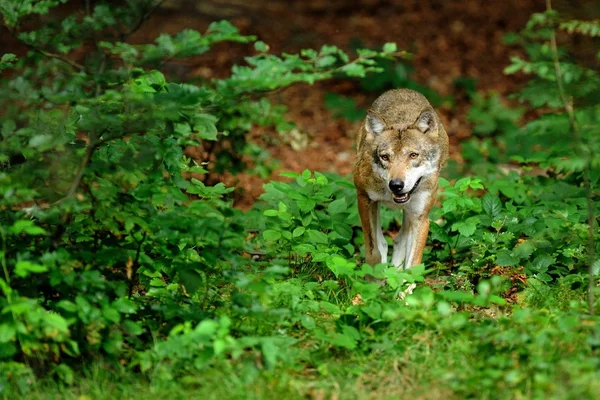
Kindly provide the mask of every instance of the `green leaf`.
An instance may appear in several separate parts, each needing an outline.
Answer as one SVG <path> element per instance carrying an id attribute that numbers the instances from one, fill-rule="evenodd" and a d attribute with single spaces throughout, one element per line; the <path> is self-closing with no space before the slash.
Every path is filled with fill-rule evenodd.
<path id="1" fill-rule="evenodd" d="M 276 241 L 280 239 L 282 235 L 281 236 L 281 232 L 274 230 L 269 229 L 264 231 L 263 234 L 264 239 L 268 241 Z"/>
<path id="2" fill-rule="evenodd" d="M 47 267 L 30 261 L 23 260 L 17 262 L 15 266 L 14 272 L 18 277 L 24 278 L 28 276 L 32 273 L 36 274 L 37 273 L 42 273 L 47 271 Z"/>
<path id="3" fill-rule="evenodd" d="M 257 41 L 254 43 L 254 47 L 256 51 L 263 53 L 265 53 L 269 51 L 269 45 L 262 41 Z"/>
<path id="4" fill-rule="evenodd" d="M 316 324 L 315 320 L 312 316 L 308 315 L 302 315 L 301 318 L 301 323 L 303 327 L 309 330 L 312 330 L 316 328 Z"/>
<path id="5" fill-rule="evenodd" d="M 397 52 L 398 48 L 397 49 L 397 44 L 392 42 L 387 42 L 389 43 L 385 43 L 382 49 L 383 53 L 387 53 L 386 54 Z"/>
<path id="6" fill-rule="evenodd" d="M 360 338 L 360 334 L 358 332 L 355 328 L 350 326 L 344 325 L 342 329 L 343 333 L 336 333 L 331 343 L 335 346 L 347 348 L 351 350 L 357 348 L 357 342 Z"/>
<path id="7" fill-rule="evenodd" d="M 500 214 L 502 210 L 502 204 L 500 200 L 497 196 L 488 193 L 482 197 L 482 206 L 483 210 L 489 217 L 494 218 Z"/>
<path id="8" fill-rule="evenodd" d="M 31 137 L 29 141 L 29 146 L 33 148 L 37 148 L 41 150 L 44 150 L 48 145 L 52 143 L 53 139 L 54 138 L 50 135 L 44 134 L 39 134 Z"/>
<path id="9" fill-rule="evenodd" d="M 73 384 L 75 379 L 74 372 L 71 367 L 64 363 L 60 363 L 62 364 L 58 364 L 54 369 L 54 372 L 63 383 L 67 385 L 71 385 Z"/>
<path id="10" fill-rule="evenodd" d="M 592 265 L 592 273 L 594 276 L 599 274 L 600 272 L 600 259 L 597 259 Z"/>
<path id="11" fill-rule="evenodd" d="M 0 59 L 0 72 L 1 72 L 6 69 L 10 68 L 14 68 L 14 65 L 18 59 L 17 58 L 14 54 L 10 53 L 6 53 L 5 55 L 4 53 Z M 0 6 L 0 10 L 1 12 L 1 8 Z"/>
<path id="12" fill-rule="evenodd" d="M 217 117 L 211 114 L 197 114 L 194 118 L 194 132 L 196 132 L 201 139 L 215 141 L 213 140 L 217 140 L 217 136 L 218 132 L 216 125 L 218 121 Z"/>
<path id="13" fill-rule="evenodd" d="M 190 268 L 186 268 L 178 271 L 179 280 L 185 288 L 187 293 L 191 295 L 197 292 L 204 284 L 204 280 L 203 275 L 194 269 Z"/>
<path id="14" fill-rule="evenodd" d="M 73 313 L 77 312 L 77 308 L 78 309 L 76 304 L 68 300 L 61 300 L 55 305 L 58 307 L 68 312 Z"/>
<path id="15" fill-rule="evenodd" d="M 308 212 L 314 210 L 317 204 L 315 200 L 311 198 L 307 197 L 306 197 L 297 201 L 298 206 L 302 212 Z"/>
<path id="16" fill-rule="evenodd" d="M 535 250 L 535 246 L 530 242 L 532 241 L 523 241 L 523 242 L 514 247 L 512 254 L 521 260 L 529 258 L 532 255 Z"/>
<path id="17" fill-rule="evenodd" d="M 518 261 L 519 260 L 515 257 L 511 255 L 510 251 L 506 250 L 501 250 L 497 253 L 496 258 L 496 264 L 500 266 L 513 266 L 517 265 Z"/>
<path id="18" fill-rule="evenodd" d="M 308 237 L 308 240 L 314 243 L 327 244 L 329 242 L 327 234 L 324 233 L 320 231 L 311 229 L 305 230 Z"/>
<path id="19" fill-rule="evenodd" d="M 343 223 L 337 223 L 333 225 L 333 230 L 343 238 L 349 240 L 351 240 L 353 232 L 351 226 L 347 224 Z"/>
<path id="20" fill-rule="evenodd" d="M 452 231 L 458 231 L 462 235 L 466 237 L 470 237 L 475 233 L 477 226 L 480 221 L 480 218 L 476 216 L 473 216 L 468 218 L 464 221 L 455 222 L 452 226 Z"/>
<path id="21" fill-rule="evenodd" d="M 306 230 L 304 227 L 300 226 L 301 227 L 296 227 L 293 231 L 292 237 L 298 237 L 302 236 L 305 232 Z"/>
<path id="22" fill-rule="evenodd" d="M 8 119 L 3 122 L 1 131 L 0 132 L 1 135 L 6 138 L 14 132 L 16 128 L 16 124 L 14 120 L 10 119 Z"/>
<path id="23" fill-rule="evenodd" d="M 359 78 L 365 77 L 366 73 L 365 67 L 362 65 L 355 63 L 353 64 L 347 64 L 342 67 L 341 70 L 343 72 L 348 76 L 351 77 L 361 77 Z"/>
<path id="24" fill-rule="evenodd" d="M 144 331 L 144 330 L 140 324 L 130 320 L 127 320 L 123 321 L 123 327 L 125 331 L 126 332 L 131 335 L 136 336 L 141 335 Z"/>
<path id="25" fill-rule="evenodd" d="M 127 298 L 123 297 L 116 300 L 112 303 L 112 306 L 120 313 L 127 314 L 131 314 L 135 312 L 136 311 L 136 307 L 134 303 L 130 300 Z"/>
<path id="26" fill-rule="evenodd" d="M 553 265 L 556 261 L 555 257 L 551 255 L 547 254 L 541 254 L 537 256 L 533 260 L 528 267 L 529 270 L 534 273 L 543 273 L 547 272 L 549 266 Z"/>
<path id="27" fill-rule="evenodd" d="M 151 70 L 140 75 L 133 79 L 133 84 L 131 87 L 132 90 L 137 93 L 154 93 L 158 92 L 163 91 L 166 84 L 166 81 L 164 76 L 160 71 L 156 70 Z"/>
<path id="28" fill-rule="evenodd" d="M 552 277 L 547 274 L 543 272 L 542 273 L 538 273 L 536 274 L 536 278 L 542 282 L 543 282 L 547 283 L 552 281 Z"/>
<path id="29" fill-rule="evenodd" d="M 277 347 L 272 339 L 264 339 L 262 343 L 262 352 L 267 368 L 272 369 L 276 366 L 277 357 L 281 350 Z"/>
<path id="30" fill-rule="evenodd" d="M 348 208 L 345 197 L 338 199 L 328 204 L 327 208 L 329 215 L 333 215 L 348 211 Z"/>
<path id="31" fill-rule="evenodd" d="M 10 229 L 11 234 L 17 234 L 26 233 L 29 235 L 41 235 L 46 234 L 46 231 L 42 228 L 35 225 L 34 221 L 30 220 L 19 220 L 14 223 Z"/>
<path id="32" fill-rule="evenodd" d="M 13 342 L 9 342 L 5 343 L 0 343 L 0 359 L 8 359 L 12 358 L 16 353 L 17 355 L 17 348 L 15 343 Z"/>
<path id="33" fill-rule="evenodd" d="M 286 171 L 279 174 L 279 176 L 291 178 L 297 178 L 301 175 L 299 173 L 290 171 Z"/>
<path id="34" fill-rule="evenodd" d="M 102 308 L 102 313 L 105 319 L 106 319 L 111 322 L 115 323 L 119 323 L 121 318 L 120 314 L 116 309 L 109 305 L 103 305 Z"/>
<path id="35" fill-rule="evenodd" d="M 344 276 L 349 276 L 353 275 L 356 265 L 353 263 L 338 255 L 334 255 L 327 259 L 326 263 L 328 267 L 337 277 Z"/>
<path id="36" fill-rule="evenodd" d="M 64 319 L 61 315 L 54 313 L 49 313 L 44 316 L 44 323 L 49 327 L 58 331 L 58 332 L 66 334 L 69 333 L 68 323 L 66 319 Z"/>
<path id="37" fill-rule="evenodd" d="M 212 337 L 216 332 L 219 327 L 219 323 L 216 321 L 207 319 L 200 322 L 194 330 L 194 332 L 206 337 Z"/>
<path id="38" fill-rule="evenodd" d="M 334 56 L 330 55 L 326 55 L 317 59 L 316 64 L 317 67 L 322 68 L 329 67 L 335 64 L 337 60 L 338 59 Z"/>
<path id="39" fill-rule="evenodd" d="M 4 323 L 0 324 L 0 343 L 6 343 L 12 341 L 16 336 L 16 329 L 14 325 L 12 324 L 7 323 Z"/>

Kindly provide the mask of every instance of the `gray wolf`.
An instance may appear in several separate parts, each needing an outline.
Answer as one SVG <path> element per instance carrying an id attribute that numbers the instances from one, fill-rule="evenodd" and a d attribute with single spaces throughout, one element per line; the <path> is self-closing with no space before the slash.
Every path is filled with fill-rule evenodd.
<path id="1" fill-rule="evenodd" d="M 448 136 L 435 111 L 426 98 L 418 92 L 406 89 L 394 89 L 384 93 L 374 101 L 360 129 L 357 148 L 357 158 L 354 171 L 354 181 L 357 191 L 358 207 L 365 239 L 366 262 L 371 265 L 387 262 L 388 247 L 381 229 L 380 216 L 380 204 L 403 211 L 403 221 L 399 232 L 394 241 L 391 263 L 398 268 L 406 269 L 421 263 L 422 256 L 429 230 L 429 212 L 435 200 L 440 172 L 448 157 L 449 145 Z"/>

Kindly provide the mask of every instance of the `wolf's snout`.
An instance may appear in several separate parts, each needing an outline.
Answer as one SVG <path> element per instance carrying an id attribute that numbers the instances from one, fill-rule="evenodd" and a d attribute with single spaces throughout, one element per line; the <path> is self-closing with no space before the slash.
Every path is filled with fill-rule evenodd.
<path id="1" fill-rule="evenodd" d="M 389 183 L 389 187 L 393 194 L 400 194 L 404 188 L 404 183 L 402 180 L 398 179 L 392 179 Z"/>

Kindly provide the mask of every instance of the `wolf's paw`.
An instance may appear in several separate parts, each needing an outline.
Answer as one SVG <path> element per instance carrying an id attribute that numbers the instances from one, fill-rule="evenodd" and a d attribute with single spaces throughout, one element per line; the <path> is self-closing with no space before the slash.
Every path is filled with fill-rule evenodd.
<path id="1" fill-rule="evenodd" d="M 416 284 L 414 283 L 412 283 L 403 291 L 399 294 L 400 300 L 402 300 L 407 304 L 406 300 L 405 299 L 407 295 L 412 294 L 414 289 L 416 288 Z"/>

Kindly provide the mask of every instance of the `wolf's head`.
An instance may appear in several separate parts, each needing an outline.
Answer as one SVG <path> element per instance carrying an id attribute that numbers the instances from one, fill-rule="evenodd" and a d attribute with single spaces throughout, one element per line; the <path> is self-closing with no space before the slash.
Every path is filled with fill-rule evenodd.
<path id="1" fill-rule="evenodd" d="M 372 155 L 373 171 L 386 181 L 394 202 L 401 204 L 407 202 L 412 194 L 417 190 L 422 181 L 439 171 L 441 150 L 438 141 L 438 120 L 433 109 L 425 108 L 413 122 L 406 122 L 389 124 L 374 110 L 369 110 L 365 123 L 365 128 L 372 142 Z"/>

